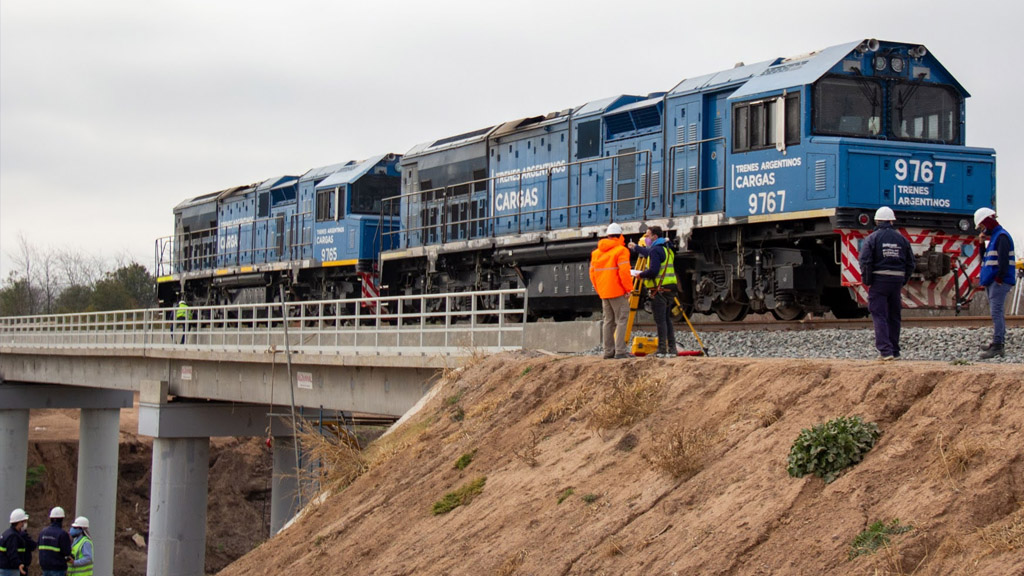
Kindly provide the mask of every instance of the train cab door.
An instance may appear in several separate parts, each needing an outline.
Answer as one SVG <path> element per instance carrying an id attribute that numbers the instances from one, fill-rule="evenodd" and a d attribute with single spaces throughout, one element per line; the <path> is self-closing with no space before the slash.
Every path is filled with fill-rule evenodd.
<path id="1" fill-rule="evenodd" d="M 728 94 L 724 92 L 706 96 L 701 133 L 703 142 L 700 148 L 700 158 L 699 183 L 702 190 L 701 197 L 701 213 L 725 211 L 725 185 L 723 169 L 726 151 L 724 134 L 727 128 Z"/>

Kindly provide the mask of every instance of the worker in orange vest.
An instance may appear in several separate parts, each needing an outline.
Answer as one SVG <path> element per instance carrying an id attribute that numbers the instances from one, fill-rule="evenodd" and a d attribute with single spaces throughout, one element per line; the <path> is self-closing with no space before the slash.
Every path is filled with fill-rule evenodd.
<path id="1" fill-rule="evenodd" d="M 612 222 L 607 228 L 605 237 L 600 240 L 597 248 L 591 254 L 590 279 L 602 302 L 603 320 L 602 324 L 603 340 L 603 358 L 608 359 L 621 359 L 630 357 L 626 349 L 625 334 L 629 311 L 629 298 L 633 287 L 630 262 L 630 250 L 626 248 L 621 226 Z"/>

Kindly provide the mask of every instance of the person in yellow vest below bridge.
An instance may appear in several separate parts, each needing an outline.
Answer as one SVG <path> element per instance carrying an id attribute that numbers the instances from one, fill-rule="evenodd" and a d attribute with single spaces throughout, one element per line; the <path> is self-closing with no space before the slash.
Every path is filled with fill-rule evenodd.
<path id="1" fill-rule="evenodd" d="M 677 283 L 674 260 L 675 252 L 666 239 L 663 230 L 658 226 L 649 226 L 644 234 L 645 246 L 639 246 L 631 241 L 628 246 L 629 250 L 649 259 L 647 270 L 641 271 L 634 270 L 630 273 L 643 279 L 643 285 L 648 289 L 652 304 L 652 310 L 657 329 L 658 345 L 656 356 L 662 358 L 679 356 L 671 316 L 671 309 L 677 289 Z"/>
<path id="2" fill-rule="evenodd" d="M 93 576 L 93 548 L 91 539 L 88 532 L 89 526 L 89 521 L 85 516 L 80 516 L 72 523 L 70 534 L 73 541 L 71 550 L 72 554 L 67 572 L 67 576 Z"/>
<path id="3" fill-rule="evenodd" d="M 589 273 L 591 281 L 602 302 L 603 320 L 602 324 L 603 340 L 603 358 L 608 359 L 622 359 L 631 357 L 626 348 L 625 335 L 629 312 L 629 300 L 633 287 L 630 263 L 630 253 L 625 244 L 620 225 L 612 222 L 608 227 L 604 238 L 599 241 L 598 246 L 592 253 Z"/>

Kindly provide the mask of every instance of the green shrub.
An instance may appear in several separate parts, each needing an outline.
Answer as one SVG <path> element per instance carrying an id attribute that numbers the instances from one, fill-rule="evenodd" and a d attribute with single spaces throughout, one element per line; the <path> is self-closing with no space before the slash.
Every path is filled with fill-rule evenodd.
<path id="1" fill-rule="evenodd" d="M 433 515 L 438 515 L 446 513 L 461 505 L 468 505 L 476 496 L 482 492 L 486 480 L 486 476 L 482 476 L 464 485 L 452 492 L 446 493 L 442 499 L 434 503 L 432 509 Z"/>
<path id="2" fill-rule="evenodd" d="M 803 429 L 793 445 L 789 454 L 787 472 L 794 477 L 801 477 L 807 474 L 814 474 L 824 479 L 826 484 L 833 482 L 842 470 L 861 461 L 863 457 L 873 446 L 880 435 L 877 425 L 873 423 L 866 423 L 858 416 L 847 418 L 837 418 L 809 429 Z"/>
<path id="3" fill-rule="evenodd" d="M 26 478 L 26 487 L 31 487 L 41 483 L 45 477 L 46 466 L 42 465 L 38 465 L 27 469 Z"/>
<path id="4" fill-rule="evenodd" d="M 873 523 L 865 530 L 858 534 L 852 542 L 848 558 L 850 560 L 862 555 L 873 554 L 878 548 L 889 545 L 890 540 L 888 535 L 898 535 L 909 531 L 914 527 L 907 525 L 901 527 L 899 519 L 893 519 L 888 525 L 880 521 Z"/>
<path id="5" fill-rule="evenodd" d="M 559 494 L 558 498 L 557 503 L 560 504 L 566 499 L 570 496 L 574 494 L 574 489 L 570 487 L 566 489 L 561 493 Z"/>
<path id="6" fill-rule="evenodd" d="M 454 465 L 454 468 L 460 470 L 464 470 L 472 461 L 475 455 L 476 450 L 464 454 L 458 459 Z"/>

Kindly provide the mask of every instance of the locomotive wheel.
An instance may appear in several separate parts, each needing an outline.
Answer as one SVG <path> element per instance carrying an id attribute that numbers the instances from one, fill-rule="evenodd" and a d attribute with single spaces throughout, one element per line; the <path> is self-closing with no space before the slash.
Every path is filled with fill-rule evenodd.
<path id="1" fill-rule="evenodd" d="M 788 305 L 780 305 L 770 311 L 772 315 L 776 320 L 783 321 L 794 321 L 803 319 L 808 314 L 801 306 L 794 304 Z"/>
<path id="2" fill-rule="evenodd" d="M 746 316 L 750 308 L 746 304 L 737 302 L 732 302 L 720 305 L 716 308 L 715 312 L 719 319 L 724 322 L 737 322 L 743 320 Z"/>

